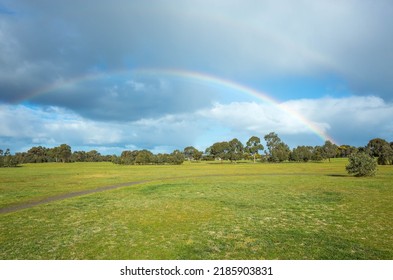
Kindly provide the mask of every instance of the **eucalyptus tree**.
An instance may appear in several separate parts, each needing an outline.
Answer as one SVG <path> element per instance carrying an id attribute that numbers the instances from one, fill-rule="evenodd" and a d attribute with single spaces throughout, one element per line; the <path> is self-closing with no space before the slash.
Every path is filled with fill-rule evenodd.
<path id="1" fill-rule="evenodd" d="M 229 143 L 224 141 L 222 142 L 217 142 L 208 148 L 209 153 L 216 159 L 220 159 L 221 161 L 227 159 L 229 147 Z"/>
<path id="2" fill-rule="evenodd" d="M 262 145 L 259 137 L 253 136 L 247 141 L 245 149 L 246 151 L 246 152 L 253 156 L 253 160 L 255 164 L 256 160 L 256 155 L 260 154 L 257 152 L 264 150 L 264 149 L 263 145 Z"/>
<path id="3" fill-rule="evenodd" d="M 192 146 L 185 147 L 183 153 L 186 159 L 191 160 L 200 160 L 202 156 L 203 153 Z"/>
<path id="4" fill-rule="evenodd" d="M 290 150 L 287 144 L 286 144 L 280 139 L 276 133 L 272 132 L 264 136 L 265 141 L 269 151 L 268 156 L 268 160 L 272 162 L 281 162 L 289 159 L 290 151 Z"/>
<path id="5" fill-rule="evenodd" d="M 243 157 L 244 146 L 243 145 L 237 138 L 235 138 L 228 142 L 227 156 L 225 157 L 231 161 L 231 162 L 234 161 L 241 160 Z"/>
<path id="6" fill-rule="evenodd" d="M 338 149 L 337 145 L 334 144 L 330 141 L 328 139 L 322 147 L 323 153 L 323 157 L 328 159 L 330 163 L 330 159 L 335 157 L 337 155 Z"/>
<path id="7" fill-rule="evenodd" d="M 299 146 L 295 148 L 294 148 L 291 153 L 290 156 L 290 160 L 292 161 L 303 162 L 307 162 L 312 159 L 313 153 L 313 147 L 309 146 Z"/>

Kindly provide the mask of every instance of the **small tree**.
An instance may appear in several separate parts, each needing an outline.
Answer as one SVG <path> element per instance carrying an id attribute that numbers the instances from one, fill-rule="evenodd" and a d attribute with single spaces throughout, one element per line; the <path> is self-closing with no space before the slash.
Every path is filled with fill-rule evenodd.
<path id="1" fill-rule="evenodd" d="M 353 174 L 358 177 L 369 176 L 374 176 L 376 172 L 377 164 L 376 160 L 374 158 L 367 154 L 362 152 L 358 152 L 358 153 L 351 154 L 349 157 L 349 163 L 346 167 L 346 169 L 349 174 Z"/>

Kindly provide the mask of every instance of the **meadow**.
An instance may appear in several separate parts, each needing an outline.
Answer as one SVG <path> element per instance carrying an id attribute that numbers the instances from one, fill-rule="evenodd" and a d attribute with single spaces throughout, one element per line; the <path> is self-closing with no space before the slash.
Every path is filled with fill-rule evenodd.
<path id="1" fill-rule="evenodd" d="M 313 163 L 287 163 L 277 164 L 244 162 L 235 164 L 214 162 L 192 163 L 187 162 L 179 166 L 124 166 L 107 163 L 68 163 L 27 164 L 17 168 L 0 168 L 0 259 L 220 259 L 302 259 L 393 259 L 393 166 L 379 166 L 376 177 L 360 178 L 350 176 L 345 172 L 346 159 L 335 159 L 331 162 Z M 72 197 L 64 198 L 68 194 L 76 194 Z M 100 190 L 91 194 L 88 190 Z M 100 189 L 112 186 L 116 188 Z"/>

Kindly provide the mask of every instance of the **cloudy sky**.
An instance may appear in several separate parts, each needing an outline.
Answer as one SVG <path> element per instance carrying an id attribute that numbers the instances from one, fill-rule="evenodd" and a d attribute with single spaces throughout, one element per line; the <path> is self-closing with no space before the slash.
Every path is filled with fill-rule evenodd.
<path id="1" fill-rule="evenodd" d="M 40 145 L 51 147 L 66 143 L 72 146 L 73 150 L 97 150 L 105 154 L 118 153 L 126 149 L 149 149 L 155 152 L 166 152 L 192 145 L 202 150 L 217 141 L 231 140 L 234 136 L 245 142 L 253 135 L 261 137 L 274 130 L 291 148 L 300 145 L 322 145 L 327 138 L 339 144 L 363 146 L 372 138 L 380 137 L 393 142 L 393 2 L 389 0 L 342 0 L 316 1 L 266 0 L 166 1 L 122 0 L 102 1 L 0 0 L 0 149 L 10 148 L 12 152 L 25 151 L 31 147 Z"/>

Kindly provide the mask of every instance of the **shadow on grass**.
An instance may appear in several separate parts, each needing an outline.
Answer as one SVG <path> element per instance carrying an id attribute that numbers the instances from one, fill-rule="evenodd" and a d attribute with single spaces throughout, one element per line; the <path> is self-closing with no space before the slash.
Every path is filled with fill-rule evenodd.
<path id="1" fill-rule="evenodd" d="M 326 176 L 333 177 L 352 177 L 352 176 L 344 174 L 326 174 Z"/>
<path id="2" fill-rule="evenodd" d="M 257 163 L 251 162 L 247 162 L 237 161 L 239 162 L 232 161 L 234 162 L 226 161 L 221 162 L 219 161 L 209 161 L 211 162 L 206 162 L 207 164 L 218 165 L 232 165 L 247 164 L 247 165 L 250 164 L 260 164 L 260 162 L 255 162 Z"/>

